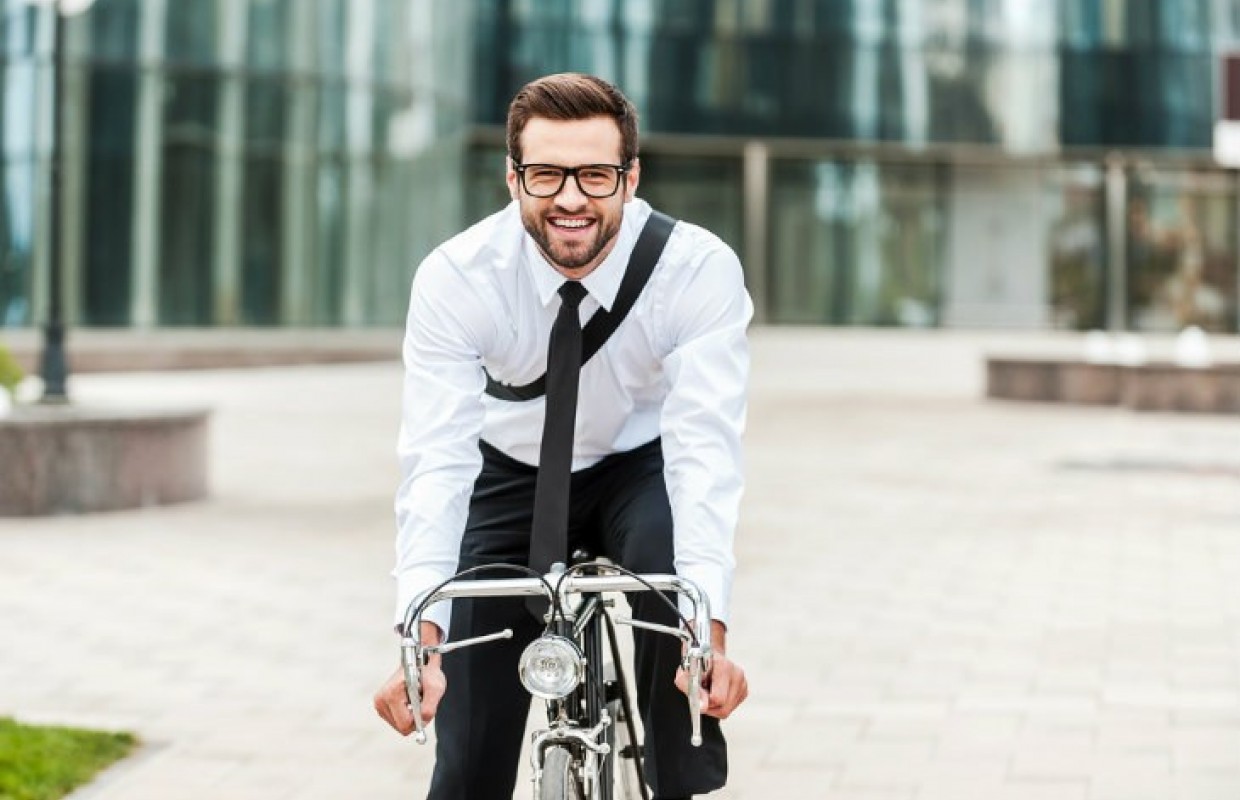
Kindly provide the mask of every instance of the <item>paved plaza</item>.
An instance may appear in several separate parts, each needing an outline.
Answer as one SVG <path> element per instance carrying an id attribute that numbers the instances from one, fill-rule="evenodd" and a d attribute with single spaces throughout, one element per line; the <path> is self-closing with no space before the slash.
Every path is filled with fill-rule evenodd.
<path id="1" fill-rule="evenodd" d="M 1071 351 L 1076 337 L 776 329 L 757 329 L 748 450 L 749 480 L 740 533 L 730 652 L 749 672 L 752 698 L 725 726 L 731 741 L 732 781 L 717 797 L 733 800 L 1233 800 L 1240 795 L 1240 421 L 1233 417 L 1135 413 L 1118 409 L 1011 404 L 983 400 L 983 353 Z M 0 716 L 132 730 L 145 742 L 139 754 L 75 796 L 75 800 L 378 800 L 423 797 L 433 752 L 387 730 L 370 709 L 371 692 L 397 663 L 391 627 L 394 453 L 402 374 L 395 363 L 211 371 L 79 375 L 72 386 L 80 403 L 212 407 L 212 499 L 191 505 L 92 516 L 0 520 Z"/>

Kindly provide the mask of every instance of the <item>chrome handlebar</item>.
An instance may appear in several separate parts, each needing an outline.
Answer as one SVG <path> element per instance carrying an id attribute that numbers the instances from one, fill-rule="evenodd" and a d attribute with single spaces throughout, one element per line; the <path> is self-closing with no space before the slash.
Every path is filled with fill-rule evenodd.
<path id="1" fill-rule="evenodd" d="M 672 591 L 685 597 L 693 606 L 694 636 L 681 629 L 624 618 L 615 622 L 676 636 L 687 644 L 682 666 L 689 676 L 688 695 L 692 726 L 691 743 L 695 746 L 702 744 L 700 691 L 702 679 L 709 670 L 711 658 L 710 612 L 708 599 L 696 584 L 681 576 L 662 574 L 645 574 L 634 577 L 620 573 L 607 575 L 579 575 L 552 572 L 541 579 L 531 577 L 453 581 L 432 592 L 424 592 L 413 599 L 408 608 L 402 628 L 401 659 L 407 697 L 415 725 L 415 742 L 426 744 L 425 723 L 421 715 L 421 671 L 431 653 L 445 653 L 461 648 L 512 636 L 511 629 L 455 642 L 444 642 L 437 645 L 423 645 L 420 640 L 421 611 L 437 602 L 459 598 L 533 596 L 545 596 L 550 602 L 558 593 L 561 608 L 566 608 L 574 595 L 594 593 L 648 591 Z"/>

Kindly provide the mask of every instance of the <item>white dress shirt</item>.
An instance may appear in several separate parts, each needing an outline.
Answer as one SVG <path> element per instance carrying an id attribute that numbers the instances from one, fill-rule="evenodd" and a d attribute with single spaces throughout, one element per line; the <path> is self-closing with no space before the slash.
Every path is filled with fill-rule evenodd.
<path id="1" fill-rule="evenodd" d="M 503 384 L 525 385 L 545 373 L 549 333 L 560 304 L 557 292 L 565 278 L 547 263 L 523 227 L 516 202 L 444 243 L 423 261 L 414 277 L 403 349 L 405 382 L 398 450 L 402 479 L 396 497 L 397 623 L 414 597 L 455 574 L 473 486 L 481 468 L 480 438 L 513 458 L 532 466 L 538 463 L 546 398 L 512 402 L 486 396 L 484 369 Z M 574 471 L 661 437 L 674 532 L 674 563 L 677 574 L 697 582 L 709 599 L 712 617 L 726 623 L 734 564 L 733 541 L 743 484 L 741 437 L 745 422 L 748 357 L 746 330 L 753 313 L 740 264 L 732 250 L 711 232 L 683 221 L 676 225 L 646 287 L 619 328 L 582 368 L 573 455 Z M 598 308 L 612 308 L 631 252 L 651 209 L 643 200 L 626 203 L 616 245 L 604 261 L 581 281 L 588 293 L 580 308 L 583 325 Z M 439 603 L 423 615 L 448 631 L 449 603 Z"/>

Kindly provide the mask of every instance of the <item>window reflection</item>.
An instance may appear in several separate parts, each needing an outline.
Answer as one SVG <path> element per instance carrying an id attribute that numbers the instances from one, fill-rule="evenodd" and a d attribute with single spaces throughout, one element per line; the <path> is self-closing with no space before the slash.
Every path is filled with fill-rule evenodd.
<path id="1" fill-rule="evenodd" d="M 42 97 L 36 90 L 39 72 L 34 55 L 37 8 L 30 7 L 19 11 L 10 5 L 0 21 L 0 44 L 6 57 L 0 68 L 0 118 L 6 122 L 0 129 L 3 156 L 0 160 L 0 328 L 31 324 L 34 316 L 31 306 L 34 218 L 38 172 L 36 168 L 35 110 Z"/>
<path id="2" fill-rule="evenodd" d="M 317 324 L 339 324 L 341 320 L 341 299 L 344 294 L 344 268 L 347 262 L 344 225 L 346 170 L 343 158 L 320 159 L 317 176 L 316 237 L 314 250 L 315 262 L 311 271 L 313 322 Z"/>
<path id="3" fill-rule="evenodd" d="M 273 325 L 279 322 L 279 304 L 282 274 L 283 252 L 281 233 L 283 229 L 283 208 L 288 199 L 282 190 L 283 166 L 278 159 L 259 155 L 246 158 L 243 194 L 241 317 L 244 325 Z"/>
<path id="4" fill-rule="evenodd" d="M 832 161 L 828 162 L 783 162 L 773 165 L 770 215 L 772 316 L 777 322 L 924 326 L 937 324 L 943 227 L 941 198 L 932 167 Z"/>
<path id="5" fill-rule="evenodd" d="M 1230 183 L 1224 175 L 1142 169 L 1131 174 L 1127 222 L 1130 316 L 1134 329 L 1149 331 L 1176 331 L 1194 324 L 1211 331 L 1234 331 L 1236 323 L 1236 199 Z"/>
<path id="6" fill-rule="evenodd" d="M 138 40 L 140 26 L 141 0 L 106 0 L 92 6 L 88 16 L 90 28 L 90 56 L 93 60 L 132 63 L 136 61 L 140 51 Z"/>
<path id="7" fill-rule="evenodd" d="M 0 214 L 0 328 L 29 324 L 33 320 L 29 300 L 31 285 L 31 268 L 32 254 L 30 237 L 33 230 L 31 212 L 34 202 L 34 188 L 35 172 L 33 159 L 4 162 L 0 176 L 0 184 L 3 188 L 3 214 Z"/>
<path id="8" fill-rule="evenodd" d="M 740 158 L 666 157 L 648 154 L 642 156 L 642 171 L 638 195 L 671 216 L 704 226 L 722 239 L 739 254 L 744 252 L 742 237 L 743 215 L 742 168 Z"/>
<path id="9" fill-rule="evenodd" d="M 165 84 L 165 117 L 161 196 L 175 201 L 162 203 L 160 209 L 159 318 L 162 323 L 173 325 L 205 325 L 211 322 L 212 284 L 212 258 L 216 231 L 214 223 L 215 178 L 218 162 L 215 141 L 218 87 L 215 75 L 177 74 L 169 77 Z"/>
<path id="10" fill-rule="evenodd" d="M 166 22 L 167 59 L 171 62 L 187 64 L 209 65 L 218 61 L 216 35 L 218 30 L 216 0 L 194 0 L 190 2 L 182 2 L 176 12 L 168 14 Z"/>
<path id="11" fill-rule="evenodd" d="M 277 71 L 287 68 L 289 44 L 288 40 L 290 25 L 290 0 L 249 0 L 249 14 L 246 53 L 246 62 L 251 69 L 263 71 Z"/>
<path id="12" fill-rule="evenodd" d="M 130 319 L 132 276 L 135 135 L 136 121 L 133 111 L 137 97 L 137 76 L 131 68 L 95 68 L 90 76 L 89 115 L 91 134 L 87 140 L 86 197 L 83 212 L 85 223 L 83 294 L 83 322 L 94 325 L 125 325 Z"/>
<path id="13" fill-rule="evenodd" d="M 474 148 L 466 163 L 468 185 L 465 208 L 469 221 L 478 220 L 505 207 L 511 200 L 505 181 L 506 154 L 504 149 L 499 147 L 489 148 Z"/>
<path id="14" fill-rule="evenodd" d="M 1086 330 L 1105 327 L 1105 239 L 1104 218 L 1105 208 L 1101 170 L 1095 165 L 1064 166 L 1050 174 L 1045 195 L 1047 214 L 1047 252 L 1049 276 L 1050 325 L 1056 328 Z"/>

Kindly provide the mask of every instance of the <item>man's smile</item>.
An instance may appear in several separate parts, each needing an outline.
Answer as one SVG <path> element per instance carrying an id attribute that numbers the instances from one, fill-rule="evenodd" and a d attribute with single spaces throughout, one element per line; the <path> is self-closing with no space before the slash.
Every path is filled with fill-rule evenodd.
<path id="1" fill-rule="evenodd" d="M 572 235 L 587 231 L 593 228 L 596 221 L 590 218 L 572 217 L 548 217 L 547 220 L 550 226 L 560 232 Z"/>

